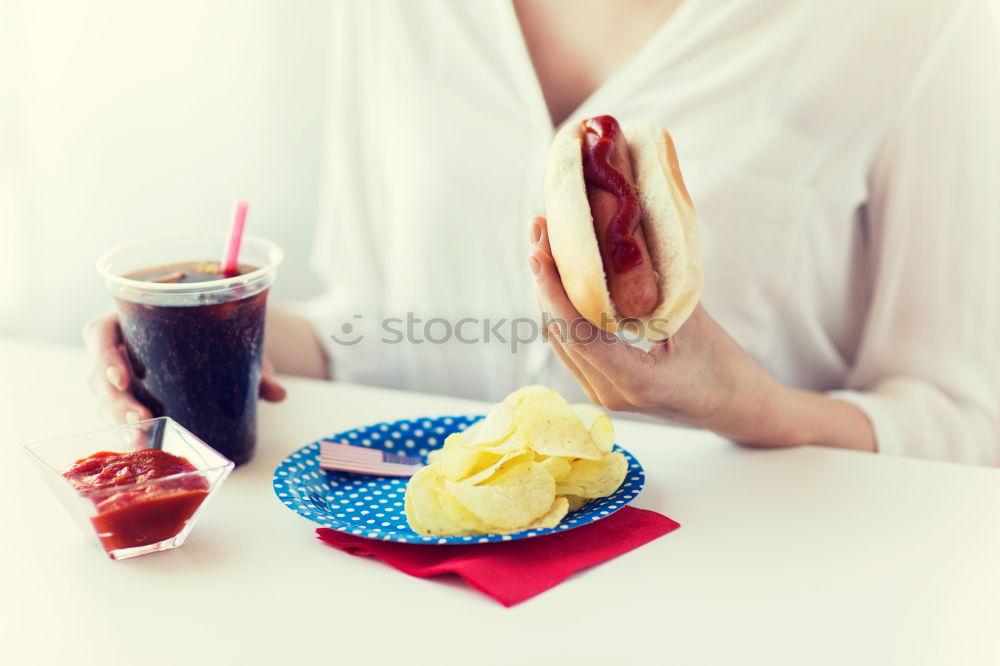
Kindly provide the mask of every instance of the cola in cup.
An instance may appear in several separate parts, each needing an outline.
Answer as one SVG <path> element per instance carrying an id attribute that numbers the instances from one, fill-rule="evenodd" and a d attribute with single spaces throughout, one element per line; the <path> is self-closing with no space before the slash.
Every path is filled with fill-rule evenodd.
<path id="1" fill-rule="evenodd" d="M 255 451 L 258 392 L 262 361 L 266 299 L 283 252 L 271 242 L 253 237 L 243 237 L 239 268 L 226 274 L 214 258 L 221 254 L 227 239 L 224 234 L 205 233 L 129 243 L 107 252 L 97 264 L 116 303 L 124 344 L 133 379 L 129 390 L 157 417 L 169 416 L 238 465 L 249 462 Z"/>

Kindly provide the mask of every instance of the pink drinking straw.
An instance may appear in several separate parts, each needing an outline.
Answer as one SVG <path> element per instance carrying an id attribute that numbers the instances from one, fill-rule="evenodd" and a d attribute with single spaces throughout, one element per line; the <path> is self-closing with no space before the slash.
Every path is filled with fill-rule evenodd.
<path id="1" fill-rule="evenodd" d="M 228 276 L 235 275 L 238 271 L 238 260 L 246 219 L 248 207 L 248 202 L 244 201 L 239 201 L 236 205 L 232 222 L 229 229 L 228 240 L 222 264 L 222 274 Z"/>

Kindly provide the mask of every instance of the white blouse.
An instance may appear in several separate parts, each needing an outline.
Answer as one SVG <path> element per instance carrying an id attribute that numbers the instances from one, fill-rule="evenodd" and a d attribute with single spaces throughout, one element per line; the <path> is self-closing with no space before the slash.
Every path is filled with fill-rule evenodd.
<path id="1" fill-rule="evenodd" d="M 880 452 L 992 464 L 1000 458 L 997 424 L 1000 331 L 1000 52 L 986 0 L 728 1 L 686 0 L 644 47 L 573 114 L 569 121 L 603 113 L 658 122 L 672 131 L 688 187 L 700 215 L 705 251 L 704 306 L 765 369 L 787 385 L 828 393 L 859 406 L 873 422 Z M 346 0 L 334 9 L 323 209 L 312 259 L 327 292 L 305 306 L 341 380 L 493 400 L 520 385 L 541 381 L 577 399 L 584 394 L 543 341 L 521 342 L 537 330 L 538 313 L 527 258 L 529 217 L 544 213 L 542 168 L 554 130 L 511 3 L 505 0 Z M 402 343 L 409 313 L 413 335 Z"/>

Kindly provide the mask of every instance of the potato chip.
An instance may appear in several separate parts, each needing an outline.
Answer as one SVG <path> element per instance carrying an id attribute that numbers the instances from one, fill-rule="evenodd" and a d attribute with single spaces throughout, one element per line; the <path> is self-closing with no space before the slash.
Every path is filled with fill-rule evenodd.
<path id="1" fill-rule="evenodd" d="M 605 454 L 602 459 L 597 461 L 579 460 L 572 462 L 569 474 L 557 485 L 557 495 L 577 495 L 588 498 L 606 497 L 614 492 L 621 484 L 626 476 L 628 465 L 624 456 L 619 452 Z"/>
<path id="2" fill-rule="evenodd" d="M 488 415 L 464 431 L 447 436 L 442 448 L 428 453 L 428 465 L 410 479 L 403 504 L 412 530 L 428 536 L 463 536 L 494 533 L 503 534 L 556 527 L 567 513 L 583 507 L 592 498 L 610 495 L 619 487 L 627 471 L 627 462 L 620 453 L 612 453 L 614 438 L 612 422 L 599 408 L 589 404 L 569 405 L 558 393 L 537 385 L 516 390 L 491 409 Z"/>
<path id="3" fill-rule="evenodd" d="M 483 420 L 479 420 L 468 426 L 465 430 L 460 433 L 453 433 L 456 434 L 461 434 L 466 439 L 470 441 L 474 441 L 477 434 L 479 430 L 482 426 Z"/>
<path id="4" fill-rule="evenodd" d="M 462 432 L 455 432 L 448 435 L 445 439 L 442 448 L 446 449 L 452 447 L 465 445 L 468 440 L 468 433 L 464 431 Z"/>
<path id="5" fill-rule="evenodd" d="M 596 461 L 600 460 L 602 455 L 574 411 L 562 397 L 553 391 L 529 393 L 521 401 L 516 413 L 516 423 L 519 433 L 523 435 L 532 449 L 543 455 L 579 458 Z"/>
<path id="6" fill-rule="evenodd" d="M 440 473 L 447 479 L 453 481 L 459 481 L 490 467 L 500 460 L 501 454 L 481 450 L 464 444 L 450 446 L 446 444 L 444 457 L 436 464 L 440 465 Z"/>
<path id="7" fill-rule="evenodd" d="M 536 394 L 551 392 L 551 390 L 541 385 L 531 385 L 521 388 L 511 393 L 504 398 L 503 402 L 509 405 L 511 408 L 516 409 L 525 397 Z"/>
<path id="8" fill-rule="evenodd" d="M 498 461 L 492 465 L 474 474 L 462 479 L 463 482 L 475 485 L 481 484 L 488 481 L 493 477 L 506 471 L 520 464 L 534 461 L 534 453 L 526 449 L 515 450 L 502 455 Z"/>
<path id="9" fill-rule="evenodd" d="M 456 432 L 450 434 L 446 437 L 440 450 L 446 452 L 448 449 L 460 446 L 466 445 L 466 434 L 463 432 Z"/>
<path id="10" fill-rule="evenodd" d="M 487 483 L 476 485 L 463 482 L 445 481 L 445 489 L 478 518 L 495 530 L 513 530 L 524 527 L 545 514 L 551 507 L 555 498 L 555 483 L 551 475 L 535 462 L 518 465 L 496 476 Z M 425 526 L 429 528 L 421 513 L 418 508 L 418 515 Z"/>
<path id="11" fill-rule="evenodd" d="M 563 497 L 556 497 L 548 511 L 533 522 L 521 529 L 526 530 L 549 529 L 556 527 L 569 511 L 569 505 L 567 500 Z"/>
<path id="12" fill-rule="evenodd" d="M 448 450 L 460 446 L 464 446 L 466 442 L 466 432 L 456 432 L 447 436 L 441 449 L 430 451 L 427 456 L 427 463 L 432 464 L 437 463 L 442 461 Z"/>
<path id="13" fill-rule="evenodd" d="M 491 528 L 465 507 L 448 491 L 442 486 L 437 491 L 437 498 L 444 513 L 467 534 L 486 534 L 492 532 Z"/>
<path id="14" fill-rule="evenodd" d="M 550 473 L 557 484 L 567 477 L 571 469 L 570 460 L 564 457 L 551 456 L 549 457 L 542 457 L 542 459 L 536 461 L 545 469 Z"/>
<path id="15" fill-rule="evenodd" d="M 464 527 L 449 516 L 442 506 L 439 497 L 439 492 L 443 489 L 444 479 L 438 472 L 436 465 L 423 467 L 412 477 L 408 483 L 404 501 L 404 506 L 411 529 L 420 534 L 435 536 L 453 535 L 458 536 L 472 534 L 473 531 Z"/>
<path id="16" fill-rule="evenodd" d="M 423 527 L 419 520 L 413 507 L 413 500 L 414 492 L 410 485 L 412 482 L 412 477 L 408 483 L 404 498 L 404 511 L 409 525 L 412 530 L 419 534 L 423 533 Z"/>
<path id="17" fill-rule="evenodd" d="M 507 438 L 514 431 L 514 411 L 508 404 L 500 403 L 493 407 L 488 415 L 481 421 L 481 425 L 474 433 L 474 437 L 466 440 L 473 445 L 488 445 L 500 442 Z"/>
<path id="18" fill-rule="evenodd" d="M 591 404 L 579 403 L 571 406 L 596 445 L 602 453 L 608 453 L 612 451 L 614 442 L 614 432 L 611 420 L 603 411 Z"/>
<path id="19" fill-rule="evenodd" d="M 607 415 L 602 413 L 599 417 L 596 418 L 588 429 L 589 434 L 597 447 L 602 453 L 609 453 L 613 450 L 614 444 L 614 428 L 611 420 Z"/>
<path id="20" fill-rule="evenodd" d="M 475 444 L 476 448 L 485 451 L 502 454 L 508 453 L 514 451 L 528 450 L 530 447 L 526 438 L 519 432 L 515 430 L 510 436 L 501 441 L 488 444 Z"/>
<path id="21" fill-rule="evenodd" d="M 539 518 L 527 525 L 511 529 L 492 529 L 487 533 L 498 534 L 511 534 L 531 530 L 550 529 L 558 525 L 568 512 L 568 502 L 562 497 L 556 497 L 548 511 Z"/>

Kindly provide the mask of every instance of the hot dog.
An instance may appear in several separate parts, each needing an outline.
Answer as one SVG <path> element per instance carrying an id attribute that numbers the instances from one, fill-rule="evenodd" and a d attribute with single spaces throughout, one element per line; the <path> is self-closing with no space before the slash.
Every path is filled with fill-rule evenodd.
<path id="1" fill-rule="evenodd" d="M 672 139 L 663 128 L 639 121 L 620 126 L 612 116 L 600 116 L 564 126 L 553 139 L 546 170 L 545 194 L 549 238 L 554 258 L 569 299 L 581 314 L 600 328 L 613 332 L 630 331 L 651 340 L 667 339 L 683 324 L 699 300 L 702 283 L 702 262 L 697 217 L 681 176 Z"/>
<path id="2" fill-rule="evenodd" d="M 637 194 L 627 145 L 616 120 L 610 116 L 605 115 L 583 121 L 583 170 L 596 238 L 600 249 L 608 288 L 619 313 L 625 317 L 639 317 L 648 315 L 658 302 L 658 288 L 641 224 L 641 205 Z"/>

